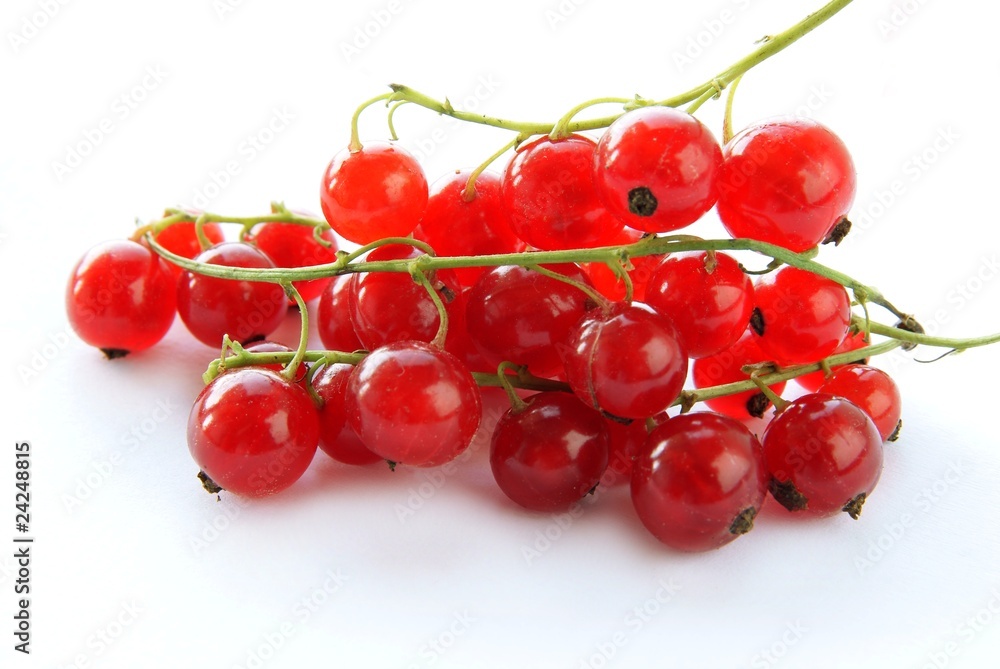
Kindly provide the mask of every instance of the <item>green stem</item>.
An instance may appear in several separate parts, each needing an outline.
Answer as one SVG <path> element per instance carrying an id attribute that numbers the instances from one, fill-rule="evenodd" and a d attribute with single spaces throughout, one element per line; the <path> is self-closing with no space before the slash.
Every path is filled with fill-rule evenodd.
<path id="1" fill-rule="evenodd" d="M 431 283 L 427 276 L 421 269 L 421 264 L 420 259 L 410 260 L 410 267 L 409 271 L 413 280 L 423 286 L 437 309 L 439 317 L 439 327 L 434 337 L 430 343 L 440 349 L 444 349 L 447 335 L 449 320 L 447 311 L 439 293 Z"/>
<path id="2" fill-rule="evenodd" d="M 498 159 L 509 150 L 514 149 L 529 136 L 522 134 L 518 134 L 515 138 L 506 144 L 483 162 L 472 171 L 467 181 L 462 197 L 465 202 L 470 202 L 474 200 L 476 194 L 475 187 L 475 183 L 480 174 L 486 170 L 494 161 Z"/>
<path id="3" fill-rule="evenodd" d="M 579 104 L 574 107 L 556 122 L 549 134 L 550 140 L 555 141 L 568 137 L 571 133 L 569 127 L 574 117 L 584 110 L 592 106 L 603 104 L 620 104 L 624 105 L 637 102 L 637 98 L 606 97 L 602 97 L 587 101 Z"/>
<path id="4" fill-rule="evenodd" d="M 210 363 L 203 375 L 204 382 L 208 384 L 224 371 L 245 366 L 257 366 L 278 364 L 287 365 L 298 355 L 299 351 L 287 352 L 249 352 L 242 348 L 234 350 L 232 354 L 225 356 L 224 363 L 222 358 L 217 358 Z M 306 351 L 302 353 L 300 360 L 312 363 L 334 364 L 341 363 L 356 365 L 366 357 L 367 353 L 352 353 L 323 350 Z"/>
<path id="5" fill-rule="evenodd" d="M 386 93 L 375 97 L 363 103 L 357 108 L 352 117 L 349 147 L 349 152 L 354 153 L 361 151 L 363 146 L 360 140 L 358 124 L 361 113 L 370 106 L 381 101 L 389 101 L 395 99 L 394 93 Z"/>
<path id="6" fill-rule="evenodd" d="M 728 144 L 734 134 L 733 130 L 732 115 L 735 94 L 743 75 L 739 75 L 732 83 L 727 96 L 724 114 L 723 124 L 722 141 L 723 145 Z"/>
<path id="7" fill-rule="evenodd" d="M 285 367 L 282 372 L 282 376 L 289 382 L 294 382 L 299 367 L 302 362 L 307 349 L 309 333 L 309 322 L 307 305 L 294 285 L 289 282 L 283 282 L 282 285 L 287 295 L 294 300 L 299 310 L 300 318 L 300 336 L 298 345 L 293 358 Z"/>

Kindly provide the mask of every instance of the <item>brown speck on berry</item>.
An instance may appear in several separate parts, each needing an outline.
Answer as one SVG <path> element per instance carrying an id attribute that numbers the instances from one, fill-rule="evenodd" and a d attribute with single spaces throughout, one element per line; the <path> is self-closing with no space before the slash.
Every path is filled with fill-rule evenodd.
<path id="1" fill-rule="evenodd" d="M 219 492 L 223 491 L 223 488 L 217 484 L 202 470 L 198 473 L 197 477 L 201 482 L 203 487 L 208 493 L 218 495 Z"/>
<path id="2" fill-rule="evenodd" d="M 769 491 L 776 501 L 777 501 L 789 511 L 800 511 L 808 508 L 808 500 L 796 487 L 792 481 L 779 481 L 775 478 L 772 478 L 769 484 Z"/>
<path id="3" fill-rule="evenodd" d="M 111 360 L 122 358 L 128 355 L 131 351 L 124 349 L 100 348 L 101 352 L 105 355 L 106 359 Z"/>
<path id="4" fill-rule="evenodd" d="M 865 493 L 861 493 L 849 501 L 844 506 L 842 510 L 847 513 L 851 518 L 856 520 L 860 517 L 863 506 L 866 500 L 867 494 Z"/>
<path id="5" fill-rule="evenodd" d="M 655 212 L 659 202 L 647 186 L 640 186 L 630 190 L 628 194 L 628 208 L 631 213 L 643 217 L 652 216 Z"/>
<path id="6" fill-rule="evenodd" d="M 849 233 L 852 227 L 852 223 L 845 217 L 841 217 L 834 227 L 822 243 L 824 245 L 832 243 L 837 247 Z"/>
<path id="7" fill-rule="evenodd" d="M 896 442 L 899 438 L 903 423 L 902 419 L 900 419 L 897 424 L 893 432 L 887 437 L 887 442 Z"/>
<path id="8" fill-rule="evenodd" d="M 729 530 L 730 534 L 739 535 L 745 534 L 753 528 L 753 522 L 757 514 L 757 510 L 752 506 L 745 509 L 738 514 L 730 526 Z"/>

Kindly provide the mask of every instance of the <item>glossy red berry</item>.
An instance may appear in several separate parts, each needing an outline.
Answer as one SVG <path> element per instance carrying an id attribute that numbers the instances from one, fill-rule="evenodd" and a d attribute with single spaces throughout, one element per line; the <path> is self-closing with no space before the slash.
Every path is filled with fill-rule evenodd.
<path id="1" fill-rule="evenodd" d="M 366 446 L 383 458 L 392 462 L 421 467 L 437 466 L 454 459 L 468 447 L 476 432 L 481 416 L 481 402 L 475 381 L 464 365 L 449 353 L 422 342 L 408 341 L 393 343 L 373 351 L 358 365 L 348 384 L 346 406 L 349 423 Z"/>
<path id="2" fill-rule="evenodd" d="M 745 366 L 768 361 L 769 357 L 761 351 L 755 335 L 748 329 L 741 338 L 730 347 L 714 355 L 694 360 L 692 364 L 692 376 L 695 387 L 701 389 L 723 384 L 748 381 L 750 376 L 741 370 Z M 770 402 L 760 390 L 753 389 L 739 393 L 706 400 L 706 404 L 713 410 L 744 421 L 752 417 L 761 417 L 770 406 Z M 770 386 L 770 389 L 779 395 L 785 390 L 786 383 L 782 381 Z"/>
<path id="3" fill-rule="evenodd" d="M 651 432 L 634 465 L 631 481 L 631 493 L 633 504 L 642 523 L 657 539 L 673 548 L 685 551 L 705 551 L 721 547 L 749 531 L 766 495 L 768 481 L 761 459 L 761 445 L 743 424 L 729 417 L 713 413 L 687 413 L 671 419 Z"/>
<path id="4" fill-rule="evenodd" d="M 432 184 L 426 209 L 419 226 L 414 232 L 414 238 L 428 243 L 438 256 L 484 255 L 521 252 L 525 247 L 525 243 L 514 234 L 501 195 L 501 178 L 499 174 L 487 171 L 480 173 L 475 182 L 475 196 L 470 200 L 466 200 L 464 194 L 471 172 L 467 170 L 450 173 Z M 472 286 L 486 268 L 480 267 L 468 267 L 453 270 L 463 286 Z"/>
<path id="5" fill-rule="evenodd" d="M 800 252 L 814 247 L 824 240 L 841 218 L 847 214 L 853 202 L 856 189 L 856 177 L 853 162 L 843 142 L 825 126 L 807 118 L 788 118 L 762 121 L 741 131 L 725 146 L 723 167 L 719 179 L 718 215 L 731 236 L 756 239 Z"/>
<path id="6" fill-rule="evenodd" d="M 333 245 L 329 247 L 323 246 L 314 238 L 314 228 L 310 226 L 288 223 L 268 222 L 256 227 L 247 241 L 254 244 L 271 259 L 275 266 L 285 268 L 296 268 L 327 264 L 336 261 L 337 248 L 332 232 L 326 229 L 321 235 L 324 240 Z M 330 278 L 319 278 L 310 280 L 293 282 L 294 287 L 298 290 L 302 299 L 308 302 L 320 296 Z"/>
<path id="7" fill-rule="evenodd" d="M 345 239 L 360 244 L 366 244 L 381 238 L 409 235 L 418 224 L 427 204 L 428 192 L 427 180 L 418 161 L 403 149 L 388 142 L 367 142 L 361 150 L 352 153 L 347 147 L 335 155 L 323 176 L 320 193 L 321 207 L 326 219 L 335 232 Z"/>
<path id="8" fill-rule="evenodd" d="M 472 339 L 493 368 L 505 359 L 527 367 L 535 376 L 550 376 L 558 373 L 562 366 L 556 346 L 564 342 L 570 330 L 583 316 L 590 305 L 587 296 L 577 288 L 520 266 L 503 266 L 490 269 L 481 276 L 469 295 L 466 314 L 467 328 Z M 545 265 L 545 267 L 588 285 L 589 281 L 577 266 L 571 264 Z"/>
<path id="9" fill-rule="evenodd" d="M 856 519 L 866 499 L 871 493 L 879 479 L 883 464 L 883 442 L 875 425 L 862 409 L 845 399 L 825 394 L 809 394 L 796 399 L 770 422 L 762 440 L 765 466 L 769 475 L 771 495 L 788 510 L 827 517 L 843 510 Z"/>
<path id="10" fill-rule="evenodd" d="M 519 149 L 507 166 L 503 175 L 502 195 L 513 231 L 518 237 L 537 249 L 551 250 L 601 246 L 611 243 L 624 224 L 606 209 L 595 190 L 593 164 L 596 143 L 583 136 L 573 135 L 556 141 L 542 137 Z"/>
<path id="11" fill-rule="evenodd" d="M 753 284 L 735 259 L 725 253 L 717 252 L 710 256 L 705 252 L 671 254 L 655 269 L 647 284 L 646 302 L 660 313 L 669 318 L 676 328 L 681 343 L 691 358 L 700 358 L 715 354 L 734 344 L 747 328 L 754 303 Z"/>
<path id="12" fill-rule="evenodd" d="M 718 196 L 716 181 L 722 165 L 722 150 L 711 131 L 691 114 L 670 107 L 652 106 L 628 112 L 611 124 L 599 141 L 594 163 L 596 188 L 610 210 L 630 227 L 647 232 L 664 232 L 676 230 L 697 221 L 713 206 Z"/>
<path id="13" fill-rule="evenodd" d="M 363 465 L 381 461 L 383 458 L 366 447 L 347 420 L 346 405 L 346 394 L 350 378 L 355 366 L 347 364 L 327 364 L 316 373 L 312 381 L 313 387 L 324 403 L 319 411 L 319 448 L 335 460 L 352 465 Z"/>
<path id="14" fill-rule="evenodd" d="M 273 371 L 252 367 L 244 367 L 220 375 L 202 390 L 192 408 L 187 425 L 187 440 L 192 457 L 205 474 L 225 490 L 248 497 L 260 497 L 280 492 L 299 479 L 313 459 L 318 444 L 319 426 L 316 407 L 306 391 L 298 384 L 290 383 Z"/>
<path id="15" fill-rule="evenodd" d="M 817 392 L 825 382 L 828 376 L 821 370 L 797 377 L 794 379 L 801 387 L 810 392 Z M 857 350 L 868 346 L 868 343 L 864 341 L 864 333 L 859 331 L 844 338 L 831 355 L 835 355 Z M 867 363 L 867 358 L 859 361 L 862 364 Z M 834 365 L 832 369 L 839 369 L 840 366 Z"/>
<path id="16" fill-rule="evenodd" d="M 438 310 L 427 290 L 407 273 L 391 272 L 363 272 L 353 275 L 349 289 L 350 316 L 356 335 L 366 349 L 371 350 L 396 341 L 415 340 L 429 342 L 436 336 L 440 321 Z M 429 273 L 428 278 L 447 309 L 460 292 L 461 288 L 453 272 L 446 269 Z M 411 259 L 424 253 L 415 247 L 401 244 L 388 244 L 372 250 L 367 257 L 366 262 Z"/>
<path id="17" fill-rule="evenodd" d="M 609 441 L 603 418 L 570 394 L 558 392 L 544 392 L 528 397 L 525 408 L 509 410 L 498 422 L 491 441 L 490 462 L 494 477 L 502 491 L 512 500 L 527 509 L 549 512 L 565 510 L 581 499 L 597 485 L 608 463 Z"/>
<path id="18" fill-rule="evenodd" d="M 598 291 L 605 297 L 612 301 L 623 301 L 626 296 L 626 288 L 624 280 L 605 263 L 601 262 L 581 264 L 582 268 Z M 663 259 L 663 255 L 649 255 L 630 258 L 631 268 L 626 271 L 633 286 L 632 300 L 644 302 L 647 284 L 653 272 Z M 608 243 L 612 246 L 633 244 L 642 238 L 643 232 L 624 227 L 615 238 Z"/>
<path id="19" fill-rule="evenodd" d="M 168 251 L 191 260 L 201 253 L 202 249 L 195 231 L 195 224 L 191 222 L 182 222 L 171 225 L 155 235 L 155 240 Z M 221 226 L 216 223 L 208 223 L 203 226 L 204 234 L 213 245 L 224 242 L 224 234 Z M 177 265 L 169 264 L 177 278 L 183 270 Z"/>
<path id="20" fill-rule="evenodd" d="M 287 311 L 288 303 L 284 290 L 276 283 L 271 283 L 215 278 L 185 271 L 177 284 L 177 310 L 188 329 L 197 339 L 212 347 L 220 346 L 226 333 L 235 341 L 246 343 L 267 337 L 281 324 Z M 196 259 L 200 263 L 245 268 L 274 268 L 272 261 L 259 250 L 247 243 L 227 242 L 202 252 Z"/>
<path id="21" fill-rule="evenodd" d="M 350 313 L 350 296 L 352 275 L 340 275 L 333 278 L 327 285 L 319 299 L 316 312 L 317 328 L 322 343 L 329 350 L 348 352 L 365 349 L 355 332 Z"/>
<path id="22" fill-rule="evenodd" d="M 143 245 L 130 240 L 114 240 L 92 247 L 78 262 L 71 273 L 66 292 L 66 309 L 70 324 L 83 341 L 102 350 L 109 358 L 120 357 L 131 352 L 147 349 L 162 339 L 169 330 L 176 314 L 176 281 L 170 265 Z"/>
<path id="23" fill-rule="evenodd" d="M 687 374 L 688 358 L 670 321 L 642 303 L 615 303 L 606 310 L 596 309 L 587 314 L 570 332 L 563 346 L 559 347 L 567 382 L 583 402 L 607 415 L 630 419 L 643 419 L 664 411 L 680 394 Z"/>
<path id="24" fill-rule="evenodd" d="M 787 266 L 760 278 L 754 290 L 756 307 L 751 320 L 752 329 L 758 337 L 758 344 L 767 357 L 784 366 L 813 363 L 832 354 L 848 333 L 851 319 L 850 299 L 845 288 L 832 280 L 795 267 Z"/>
<path id="25" fill-rule="evenodd" d="M 625 424 L 619 421 L 605 418 L 605 426 L 608 432 L 610 448 L 608 466 L 600 481 L 600 485 L 606 487 L 618 486 L 629 483 L 635 460 L 644 447 L 648 434 L 645 420 L 635 420 Z"/>
<path id="26" fill-rule="evenodd" d="M 895 434 L 900 424 L 901 408 L 901 397 L 897 386 L 890 376 L 882 370 L 865 365 L 853 364 L 837 368 L 826 382 L 820 387 L 819 392 L 845 398 L 861 408 L 873 420 L 883 441 L 887 440 Z"/>

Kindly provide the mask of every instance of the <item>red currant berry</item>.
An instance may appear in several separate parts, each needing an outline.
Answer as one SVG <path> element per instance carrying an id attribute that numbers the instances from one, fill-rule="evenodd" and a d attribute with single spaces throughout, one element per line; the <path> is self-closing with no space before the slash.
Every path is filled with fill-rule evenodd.
<path id="1" fill-rule="evenodd" d="M 834 133 L 817 122 L 803 118 L 765 120 L 747 128 L 735 136 L 724 149 L 724 162 L 719 181 L 718 215 L 731 236 L 756 239 L 800 252 L 814 247 L 824 240 L 841 218 L 847 214 L 853 202 L 856 189 L 855 168 L 846 147 Z"/>
<path id="2" fill-rule="evenodd" d="M 596 188 L 609 209 L 630 227 L 648 232 L 665 232 L 679 229 L 696 221 L 713 206 L 717 198 L 716 180 L 722 165 L 722 152 L 718 142 L 706 126 L 690 114 L 673 108 L 653 106 L 634 110 L 622 116 L 608 127 L 598 144 L 594 162 Z"/>
<path id="3" fill-rule="evenodd" d="M 688 360 L 671 322 L 643 303 L 616 303 L 606 310 L 596 309 L 587 314 L 570 332 L 565 345 L 559 347 L 567 382 L 583 402 L 607 415 L 621 418 L 642 419 L 664 411 L 680 394 L 687 374 Z"/>
<path id="4" fill-rule="evenodd" d="M 162 339 L 171 327 L 176 311 L 176 281 L 170 265 L 143 245 L 130 240 L 114 240 L 92 247 L 78 262 L 71 273 L 66 292 L 66 308 L 70 324 L 83 341 L 102 350 L 108 358 L 120 357 L 132 352 L 147 349 Z"/>
<path id="5" fill-rule="evenodd" d="M 862 409 L 845 399 L 825 394 L 809 394 L 796 399 L 769 423 L 762 440 L 765 466 L 770 478 L 770 491 L 777 501 L 790 511 L 804 511 L 812 515 L 828 516 L 843 510 L 856 519 L 864 502 L 879 480 L 883 464 L 882 440 L 875 425 Z"/>
<path id="6" fill-rule="evenodd" d="M 681 343 L 691 358 L 701 358 L 720 352 L 735 343 L 746 329 L 754 304 L 753 285 L 737 261 L 727 254 L 716 252 L 711 256 L 706 252 L 672 254 L 656 268 L 647 285 L 646 302 L 674 324 Z"/>
<path id="7" fill-rule="evenodd" d="M 463 197 L 471 171 L 458 171 L 441 178 L 432 185 L 426 209 L 420 224 L 414 232 L 414 237 L 429 244 L 438 256 L 484 255 L 521 252 L 526 245 L 513 232 L 501 196 L 501 176 L 493 172 L 482 172 L 475 181 L 475 196 L 469 201 Z M 463 286 L 472 286 L 485 269 L 481 267 L 468 267 L 453 270 Z"/>
<path id="8" fill-rule="evenodd" d="M 290 383 L 273 371 L 252 367 L 244 367 L 220 375 L 201 391 L 192 408 L 187 427 L 188 446 L 195 461 L 205 474 L 225 490 L 248 497 L 261 497 L 281 491 L 299 479 L 314 457 L 319 437 L 319 426 L 316 407 L 306 391 L 299 384 Z"/>
<path id="9" fill-rule="evenodd" d="M 868 343 L 864 341 L 864 333 L 859 331 L 844 338 L 831 355 L 835 355 L 854 351 L 868 346 Z M 825 382 L 827 378 L 826 374 L 822 370 L 796 377 L 795 380 L 801 387 L 810 392 L 816 392 Z M 867 363 L 867 358 L 858 362 L 861 363 Z M 837 369 L 841 366 L 834 365 L 832 369 Z"/>
<path id="10" fill-rule="evenodd" d="M 768 357 L 783 366 L 812 363 L 831 355 L 848 333 L 851 319 L 850 299 L 845 288 L 832 280 L 795 267 L 786 266 L 760 278 L 754 290 L 756 307 L 751 320 L 751 326 L 756 335 L 761 349 Z"/>
<path id="11" fill-rule="evenodd" d="M 312 381 L 313 387 L 323 401 L 319 414 L 320 427 L 319 448 L 335 460 L 352 465 L 365 465 L 380 461 L 383 458 L 367 448 L 347 421 L 346 404 L 347 387 L 355 366 L 347 364 L 331 364 L 325 366 L 317 372 Z"/>
<path id="12" fill-rule="evenodd" d="M 173 224 L 155 235 L 156 242 L 169 251 L 184 258 L 193 259 L 203 250 L 196 235 L 194 222 L 183 222 Z M 208 223 L 203 226 L 204 235 L 214 244 L 222 243 L 224 239 L 222 227 L 216 223 Z M 183 270 L 178 265 L 169 264 L 178 278 Z"/>
<path id="13" fill-rule="evenodd" d="M 281 324 L 287 311 L 288 302 L 284 290 L 276 283 L 241 281 L 209 277 L 184 271 L 177 285 L 177 308 L 181 318 L 191 333 L 202 342 L 213 347 L 219 346 L 227 333 L 232 340 L 242 343 L 251 342 L 268 336 Z M 208 264 L 247 268 L 274 268 L 273 264 L 268 257 L 250 244 L 229 241 L 202 252 L 195 260 Z"/>
<path id="14" fill-rule="evenodd" d="M 637 420 L 624 424 L 616 420 L 605 418 L 605 426 L 608 432 L 610 445 L 608 466 L 600 481 L 600 486 L 609 487 L 621 485 L 629 482 L 635 461 L 639 453 L 644 447 L 648 433 L 645 421 Z"/>
<path id="15" fill-rule="evenodd" d="M 572 395 L 559 392 L 542 392 L 527 398 L 525 408 L 509 410 L 498 422 L 491 441 L 490 462 L 494 477 L 502 491 L 512 500 L 525 508 L 537 511 L 550 512 L 565 510 L 581 499 L 597 485 L 608 464 L 609 442 L 603 418 Z"/>
<path id="16" fill-rule="evenodd" d="M 605 262 L 585 263 L 581 266 L 597 290 L 605 297 L 612 301 L 623 301 L 626 296 L 626 288 L 625 283 Z M 650 255 L 630 258 L 632 268 L 627 270 L 627 274 L 633 285 L 633 300 L 644 302 L 647 284 L 653 272 L 663 259 L 663 255 Z M 629 228 L 624 228 L 609 244 L 613 246 L 624 246 L 632 244 L 642 239 L 643 233 Z"/>
<path id="17" fill-rule="evenodd" d="M 410 154 L 401 148 L 385 142 L 367 142 L 361 150 L 353 152 L 346 148 L 335 155 L 323 176 L 320 193 L 322 210 L 326 219 L 335 232 L 345 239 L 364 245 L 385 237 L 401 237 L 410 234 L 419 222 L 427 204 L 428 190 L 426 178 L 418 161 Z"/>
<path id="18" fill-rule="evenodd" d="M 748 329 L 741 338 L 731 347 L 711 356 L 694 360 L 692 366 L 692 376 L 695 387 L 700 389 L 725 384 L 750 380 L 748 375 L 741 370 L 745 366 L 767 361 L 768 357 L 761 351 L 755 335 Z M 706 400 L 706 404 L 713 410 L 744 421 L 751 417 L 761 418 L 770 405 L 768 398 L 758 390 L 754 389 L 739 393 Z M 778 395 L 784 391 L 786 383 L 782 381 L 768 387 Z"/>
<path id="19" fill-rule="evenodd" d="M 328 283 L 319 300 L 317 310 L 317 325 L 320 338 L 324 346 L 330 350 L 348 352 L 365 349 L 356 335 L 350 313 L 351 275 L 340 275 L 335 277 Z"/>
<path id="20" fill-rule="evenodd" d="M 476 432 L 481 416 L 481 402 L 475 381 L 464 365 L 449 353 L 422 342 L 408 341 L 393 343 L 373 351 L 359 364 L 349 381 L 345 406 L 349 423 L 366 446 L 383 458 L 392 462 L 422 467 L 436 466 L 451 461 L 468 447 Z"/>
<path id="21" fill-rule="evenodd" d="M 844 398 L 852 402 L 865 411 L 875 424 L 883 441 L 893 436 L 900 424 L 901 408 L 901 397 L 897 386 L 888 374 L 879 369 L 865 365 L 853 364 L 837 368 L 830 377 L 821 387 L 819 392 Z"/>
<path id="22" fill-rule="evenodd" d="M 562 366 L 555 345 L 564 342 L 570 330 L 583 316 L 589 305 L 587 296 L 575 287 L 520 266 L 501 266 L 485 271 L 469 294 L 466 314 L 467 328 L 473 341 L 493 368 L 505 359 L 526 366 L 536 376 L 551 376 L 557 374 Z M 548 269 L 589 285 L 589 281 L 577 266 L 570 264 L 544 266 Z"/>
<path id="23" fill-rule="evenodd" d="M 549 250 L 602 246 L 611 243 L 623 226 L 622 222 L 607 210 L 599 198 L 594 185 L 593 162 L 596 143 L 586 137 L 574 135 L 554 141 L 545 136 L 519 149 L 507 166 L 503 175 L 502 195 L 513 231 L 520 238 L 535 248 Z"/>
<path id="24" fill-rule="evenodd" d="M 256 227 L 247 241 L 255 245 L 271 259 L 275 266 L 285 268 L 296 268 L 327 264 L 336 261 L 337 248 L 332 232 L 326 229 L 322 234 L 322 238 L 334 245 L 326 247 L 317 242 L 313 233 L 314 229 L 310 226 L 288 223 L 269 222 Z M 326 278 L 292 282 L 302 299 L 308 302 L 319 296 L 330 279 Z"/>
<path id="25" fill-rule="evenodd" d="M 415 340 L 429 342 L 436 336 L 440 321 L 438 310 L 427 290 L 407 273 L 391 272 L 366 272 L 353 275 L 349 292 L 350 315 L 356 335 L 366 349 L 371 350 L 396 341 Z M 446 269 L 433 272 L 428 277 L 447 309 L 462 290 L 453 272 Z M 414 247 L 401 244 L 388 244 L 372 250 L 367 257 L 367 262 L 410 259 L 420 256 L 424 252 Z"/>
<path id="26" fill-rule="evenodd" d="M 688 413 L 671 419 L 651 432 L 635 463 L 631 480 L 631 496 L 639 518 L 648 530 L 662 542 L 673 548 L 685 551 L 705 551 L 721 547 L 749 531 L 767 492 L 767 479 L 761 458 L 761 445 L 743 424 L 731 418 L 713 413 Z"/>

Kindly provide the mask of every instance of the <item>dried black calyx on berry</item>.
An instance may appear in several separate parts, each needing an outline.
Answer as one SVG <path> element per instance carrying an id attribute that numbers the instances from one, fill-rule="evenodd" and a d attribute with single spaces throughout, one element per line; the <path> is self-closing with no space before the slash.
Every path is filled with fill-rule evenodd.
<path id="1" fill-rule="evenodd" d="M 887 442 L 893 442 L 898 441 L 903 424 L 902 419 L 900 419 L 892 433 L 887 437 Z"/>
<path id="2" fill-rule="evenodd" d="M 749 325 L 758 336 L 763 336 L 765 329 L 765 323 L 763 315 L 761 311 L 757 306 L 752 310 Z"/>
<path id="3" fill-rule="evenodd" d="M 770 405 L 770 401 L 766 395 L 762 392 L 759 392 L 750 397 L 746 403 L 746 408 L 750 416 L 757 418 L 763 418 L 764 414 Z"/>
<path id="4" fill-rule="evenodd" d="M 800 511 L 808 508 L 808 499 L 799 491 L 791 480 L 782 482 L 773 477 L 769 484 L 769 490 L 773 497 L 777 501 L 789 511 Z"/>
<path id="5" fill-rule="evenodd" d="M 845 217 L 841 217 L 834 227 L 822 243 L 823 245 L 832 243 L 837 247 L 849 233 L 852 227 L 852 223 Z"/>
<path id="6" fill-rule="evenodd" d="M 753 528 L 753 522 L 757 514 L 757 509 L 753 507 L 749 507 L 739 513 L 730 525 L 729 532 L 735 535 L 740 535 L 745 534 Z"/>
<path id="7" fill-rule="evenodd" d="M 847 513 L 851 518 L 856 520 L 860 517 L 863 506 L 866 500 L 867 494 L 865 493 L 861 493 L 853 498 L 845 504 L 842 510 Z"/>
<path id="8" fill-rule="evenodd" d="M 652 216 L 656 211 L 658 204 L 658 200 L 648 187 L 644 186 L 640 186 L 630 190 L 628 194 L 628 208 L 631 213 L 641 217 L 645 217 Z"/>
<path id="9" fill-rule="evenodd" d="M 122 358 L 128 355 L 130 351 L 126 349 L 100 348 L 101 352 L 105 355 L 106 359 L 111 360 Z"/>
<path id="10" fill-rule="evenodd" d="M 223 491 L 223 488 L 217 484 L 203 471 L 199 471 L 198 478 L 201 482 L 203 487 L 208 493 L 217 495 L 219 492 Z"/>
<path id="11" fill-rule="evenodd" d="M 923 334 L 926 332 L 921 324 L 911 315 L 905 315 L 902 319 L 895 324 L 895 328 L 902 330 L 919 334 Z M 917 344 L 912 342 L 904 342 L 901 347 L 902 349 L 907 351 L 911 350 L 917 346 Z"/>

